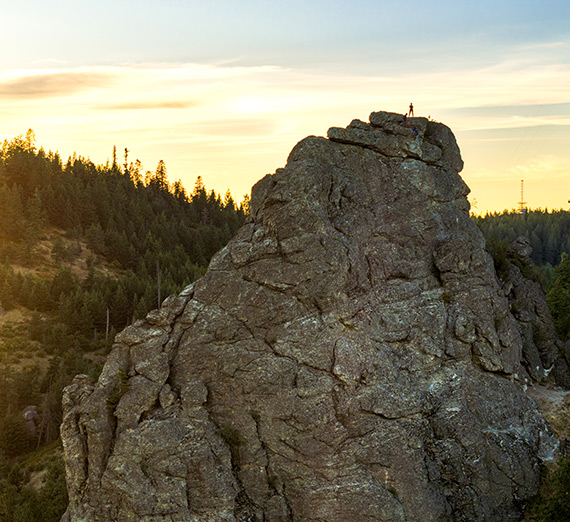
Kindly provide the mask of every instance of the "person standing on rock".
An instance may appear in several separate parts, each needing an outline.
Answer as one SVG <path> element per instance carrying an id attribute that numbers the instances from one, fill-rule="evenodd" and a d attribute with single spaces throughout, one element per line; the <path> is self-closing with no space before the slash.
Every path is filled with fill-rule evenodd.
<path id="1" fill-rule="evenodd" d="M 408 116 L 409 115 L 411 117 L 415 116 L 414 115 L 413 103 L 410 103 L 409 110 Z"/>
<path id="2" fill-rule="evenodd" d="M 407 128 L 407 114 L 404 114 L 402 120 L 402 122 L 403 126 Z"/>

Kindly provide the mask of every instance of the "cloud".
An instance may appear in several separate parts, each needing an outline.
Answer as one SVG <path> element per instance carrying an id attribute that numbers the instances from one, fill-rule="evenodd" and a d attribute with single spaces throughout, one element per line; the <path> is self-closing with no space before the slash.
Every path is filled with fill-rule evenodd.
<path id="1" fill-rule="evenodd" d="M 244 118 L 220 119 L 217 118 L 213 121 L 196 121 L 197 135 L 203 137 L 207 140 L 217 137 L 226 141 L 233 140 L 243 141 L 244 139 L 249 140 L 253 137 L 257 137 L 261 139 L 266 139 L 277 132 L 279 128 L 278 122 L 270 119 L 243 117 Z"/>
<path id="2" fill-rule="evenodd" d="M 32 61 L 31 64 L 36 67 L 42 67 L 46 66 L 51 67 L 62 67 L 66 65 L 66 61 L 52 57 L 48 58 L 44 58 Z"/>
<path id="3" fill-rule="evenodd" d="M 93 87 L 100 87 L 106 85 L 110 80 L 109 76 L 101 72 L 56 72 L 47 74 L 33 74 L 3 81 L 0 81 L 0 96 L 11 97 L 43 97 L 64 96 Z"/>
<path id="4" fill-rule="evenodd" d="M 542 179 L 547 172 L 549 179 L 560 178 L 568 179 L 568 167 L 567 158 L 545 154 L 535 157 L 525 164 L 515 166 L 508 170 L 510 174 L 527 179 L 527 178 Z"/>
<path id="5" fill-rule="evenodd" d="M 142 101 L 138 102 L 130 102 L 106 105 L 100 105 L 94 108 L 100 110 L 142 110 L 177 109 L 186 109 L 198 105 L 196 102 L 186 101 Z"/>
<path id="6" fill-rule="evenodd" d="M 567 158 L 547 154 L 543 154 L 535 157 L 524 163 L 518 164 L 506 169 L 502 170 L 490 167 L 476 168 L 471 168 L 467 169 L 467 174 L 470 178 L 491 183 L 524 179 L 540 181 L 548 177 L 549 180 L 562 179 L 569 179 Z"/>

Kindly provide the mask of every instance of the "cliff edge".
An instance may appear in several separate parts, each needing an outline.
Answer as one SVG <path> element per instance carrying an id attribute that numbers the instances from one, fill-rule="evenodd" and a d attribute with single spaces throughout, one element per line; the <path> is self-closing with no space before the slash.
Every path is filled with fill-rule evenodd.
<path id="1" fill-rule="evenodd" d="M 142 320 L 120 332 L 97 384 L 80 375 L 65 391 L 62 429 L 70 503 L 64 521 L 375 521 L 518 520 L 528 499 L 538 491 L 541 459 L 553 458 L 558 442 L 522 387 L 533 378 L 524 367 L 523 338 L 478 229 L 469 218 L 468 188 L 457 173 L 464 167 L 455 138 L 446 125 L 412 117 L 404 127 L 401 114 L 372 112 L 369 123 L 354 121 L 346 128 L 330 128 L 328 138 L 308 137 L 294 147 L 284 168 L 258 182 L 252 190 L 250 222 L 214 257 L 206 275 Z M 549 366 L 559 355 L 543 348 L 532 356 L 548 358 Z"/>

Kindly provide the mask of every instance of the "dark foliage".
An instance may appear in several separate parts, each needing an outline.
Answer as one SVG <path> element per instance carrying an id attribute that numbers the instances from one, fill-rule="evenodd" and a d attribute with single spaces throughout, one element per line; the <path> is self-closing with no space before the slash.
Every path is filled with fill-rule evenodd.
<path id="1" fill-rule="evenodd" d="M 474 216 L 473 219 L 482 232 L 488 244 L 493 242 L 506 240 L 508 244 L 520 236 L 527 236 L 533 250 L 531 257 L 535 264 L 539 266 L 549 265 L 553 266 L 559 263 L 563 252 L 570 253 L 570 212 L 561 210 L 555 211 L 542 210 L 530 210 L 523 214 L 512 211 L 505 211 L 501 213 L 489 213 L 484 216 Z"/>
<path id="2" fill-rule="evenodd" d="M 570 261 L 567 254 L 563 252 L 561 261 L 555 270 L 555 276 L 549 287 L 546 295 L 546 299 L 558 332 L 561 337 L 567 339 L 570 335 Z"/>
<path id="3" fill-rule="evenodd" d="M 244 221 L 245 207 L 237 207 L 229 192 L 224 201 L 213 191 L 207 192 L 199 177 L 189 197 L 179 181 L 169 186 L 164 161 L 160 161 L 155 173 L 147 172 L 146 183 L 141 182 L 140 162 L 128 164 L 125 152 L 125 164 L 122 170 L 116 164 L 99 166 L 84 158 L 74 156 L 63 165 L 58 155 L 35 149 L 33 133 L 29 131 L 27 135 L 5 142 L 0 154 L 0 301 L 6 310 L 18 305 L 43 313 L 55 314 L 67 333 L 73 335 L 78 346 L 86 347 L 93 338 L 108 337 L 108 328 L 113 327 L 118 331 L 160 304 L 161 299 L 180 290 L 203 274 L 212 255 L 227 243 Z M 65 239 L 58 235 L 53 242 L 51 258 L 61 267 L 52 277 L 40 277 L 13 270 L 12 263 L 34 266 L 34 252 L 40 240 L 55 229 L 65 231 Z M 88 260 L 88 276 L 80 281 L 71 268 L 82 251 L 84 244 L 98 257 Z M 96 268 L 98 258 L 114 267 L 115 276 L 111 277 Z M 57 343 L 61 347 L 61 333 L 56 333 Z M 57 345 L 47 349 L 57 351 Z"/>
<path id="4" fill-rule="evenodd" d="M 59 455 L 50 459 L 45 469 L 40 485 L 33 488 L 29 483 L 34 465 L 16 465 L 10 468 L 8 472 L 0 475 L 0 519 L 4 522 L 58 522 L 64 513 L 68 502 L 65 480 L 65 472 L 62 459 Z"/>

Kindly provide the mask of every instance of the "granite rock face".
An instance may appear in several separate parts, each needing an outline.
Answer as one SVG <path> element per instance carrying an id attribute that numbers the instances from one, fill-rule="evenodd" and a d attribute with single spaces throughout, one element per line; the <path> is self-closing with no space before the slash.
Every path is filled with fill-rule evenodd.
<path id="1" fill-rule="evenodd" d="M 97 384 L 80 375 L 65 391 L 62 429 L 70 502 L 64 521 L 260 521 L 281 522 L 518 520 L 527 499 L 537 492 L 540 460 L 552 458 L 557 442 L 520 383 L 523 341 L 481 235 L 468 216 L 467 187 L 458 174 L 463 164 L 453 134 L 445 125 L 413 117 L 404 128 L 401 115 L 373 112 L 370 124 L 355 120 L 345 129 L 331 128 L 327 138 L 307 137 L 291 151 L 286 167 L 258 181 L 251 194 L 251 219 L 212 261 L 207 274 L 176 297 L 167 298 L 161 309 L 120 333 Z"/>

